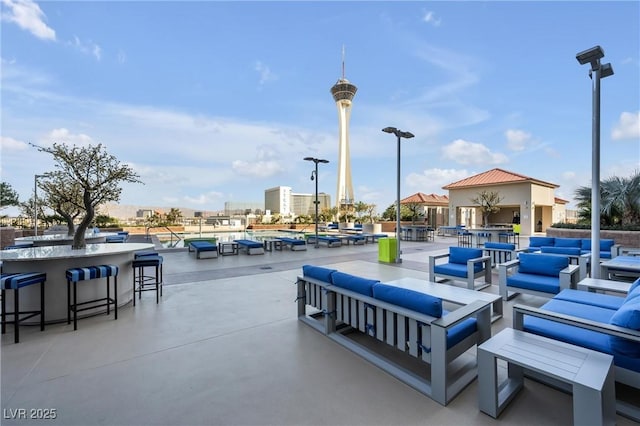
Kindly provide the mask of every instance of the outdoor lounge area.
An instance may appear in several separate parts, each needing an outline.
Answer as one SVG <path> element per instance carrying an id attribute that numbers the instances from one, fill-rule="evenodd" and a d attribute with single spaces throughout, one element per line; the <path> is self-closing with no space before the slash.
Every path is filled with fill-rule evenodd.
<path id="1" fill-rule="evenodd" d="M 81 319 L 77 332 L 67 323 L 48 324 L 42 333 L 38 326 L 20 326 L 20 344 L 14 344 L 11 326 L 2 337 L 2 425 L 33 424 L 34 420 L 7 418 L 10 409 L 54 409 L 56 417 L 45 423 L 65 425 L 144 425 L 148 424 L 183 425 L 403 425 L 414 424 L 441 425 L 481 425 L 564 425 L 573 423 L 572 396 L 527 378 L 523 388 L 495 420 L 479 409 L 478 380 L 473 380 L 444 406 L 298 320 L 296 282 L 304 264 L 314 264 L 353 275 L 371 277 L 386 283 L 406 278 L 428 281 L 428 255 L 447 251 L 454 239 L 437 237 L 433 244 L 403 242 L 403 265 L 378 263 L 378 244 L 345 245 L 335 250 L 309 248 L 305 251 L 272 251 L 260 256 L 225 256 L 212 261 L 199 261 L 186 250 L 160 252 L 164 259 L 164 294 L 157 305 L 154 294 L 144 294 L 134 307 L 130 304 L 119 308 L 117 322 L 103 315 Z M 512 326 L 514 302 L 540 308 L 550 299 L 522 293 L 515 301 L 504 301 L 503 317 L 491 324 L 492 335 Z M 494 269 L 492 285 L 481 292 L 498 295 L 498 271 Z M 637 424 L 616 414 L 617 425 Z M 406 362 L 407 369 L 421 368 L 420 363 Z M 506 367 L 498 365 L 498 376 L 506 377 Z M 398 364 L 407 361 L 398 356 Z"/>

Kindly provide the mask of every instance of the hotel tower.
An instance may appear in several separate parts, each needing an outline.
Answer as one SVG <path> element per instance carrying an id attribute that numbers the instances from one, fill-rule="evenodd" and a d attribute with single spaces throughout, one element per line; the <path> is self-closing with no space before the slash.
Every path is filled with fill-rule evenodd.
<path id="1" fill-rule="evenodd" d="M 338 158 L 338 170 L 336 206 L 341 209 L 351 209 L 354 204 L 354 195 L 351 172 L 349 144 L 349 123 L 351 112 L 352 100 L 357 90 L 356 86 L 352 84 L 345 78 L 344 55 L 344 49 L 343 49 L 342 72 L 342 76 L 332 88 L 331 86 L 331 92 L 336 104 L 338 112 L 339 145 Z"/>

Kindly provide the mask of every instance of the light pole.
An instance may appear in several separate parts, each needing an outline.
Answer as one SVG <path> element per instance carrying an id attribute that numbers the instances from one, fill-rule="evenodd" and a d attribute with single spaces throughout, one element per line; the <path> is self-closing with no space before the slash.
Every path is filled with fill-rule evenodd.
<path id="1" fill-rule="evenodd" d="M 591 206 L 591 277 L 595 279 L 600 279 L 600 253 L 599 249 L 600 243 L 600 80 L 614 74 L 613 69 L 610 63 L 601 64 L 600 59 L 604 57 L 604 50 L 599 46 L 595 46 L 577 54 L 576 58 L 581 65 L 589 63 L 591 67 L 589 74 L 592 81 L 592 183 Z"/>
<path id="2" fill-rule="evenodd" d="M 311 161 L 315 163 L 315 171 L 312 171 L 311 180 L 315 180 L 315 203 L 314 201 L 315 207 L 315 242 L 314 247 L 319 249 L 318 234 L 318 217 L 319 213 L 318 211 L 319 207 L 318 192 L 318 163 L 322 163 L 325 164 L 330 162 L 324 159 L 320 159 L 312 157 L 305 157 L 304 160 L 307 161 Z"/>
<path id="3" fill-rule="evenodd" d="M 410 132 L 402 131 L 394 127 L 386 127 L 381 130 L 386 133 L 391 133 L 396 135 L 397 139 L 397 194 L 396 229 L 397 249 L 395 263 L 402 263 L 400 244 L 400 194 L 401 172 L 401 138 L 409 139 L 415 136 Z"/>
<path id="4" fill-rule="evenodd" d="M 38 211 L 37 192 L 37 184 L 38 178 L 45 177 L 47 176 L 45 175 L 39 175 L 37 173 L 34 177 L 34 231 L 36 238 L 38 235 Z"/>

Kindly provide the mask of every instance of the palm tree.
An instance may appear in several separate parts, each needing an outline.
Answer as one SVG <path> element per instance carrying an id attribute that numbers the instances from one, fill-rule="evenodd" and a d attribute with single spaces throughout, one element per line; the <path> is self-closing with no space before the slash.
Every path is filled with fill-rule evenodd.
<path id="1" fill-rule="evenodd" d="M 640 224 L 640 172 L 636 171 L 630 178 L 611 177 L 601 182 L 600 187 L 601 211 L 601 222 L 609 225 L 618 224 L 625 226 L 636 224 Z M 575 197 L 578 202 L 579 214 L 580 220 L 584 222 L 590 222 L 591 212 L 591 187 L 579 187 L 575 192 Z"/>

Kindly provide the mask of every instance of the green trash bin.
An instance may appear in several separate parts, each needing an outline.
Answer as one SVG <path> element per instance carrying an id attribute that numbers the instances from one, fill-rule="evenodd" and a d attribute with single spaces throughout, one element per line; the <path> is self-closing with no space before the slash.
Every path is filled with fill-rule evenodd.
<path id="1" fill-rule="evenodd" d="M 379 254 L 379 262 L 394 263 L 397 251 L 397 238 L 381 238 L 378 240 Z"/>

